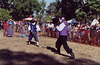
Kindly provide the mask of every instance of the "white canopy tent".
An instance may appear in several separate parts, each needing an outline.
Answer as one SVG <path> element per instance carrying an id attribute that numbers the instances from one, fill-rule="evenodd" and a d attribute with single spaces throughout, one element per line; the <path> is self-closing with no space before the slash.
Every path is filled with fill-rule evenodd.
<path id="1" fill-rule="evenodd" d="M 74 18 L 73 19 L 66 21 L 69 23 L 73 23 L 71 24 L 78 23 Z"/>
<path id="2" fill-rule="evenodd" d="M 31 16 L 27 17 L 29 18 L 24 18 L 24 20 L 29 20 L 29 21 L 33 19 L 33 17 Z"/>
<path id="3" fill-rule="evenodd" d="M 96 19 L 94 19 L 91 24 L 91 26 L 98 24 L 99 24 L 99 21 Z"/>
<path id="4" fill-rule="evenodd" d="M 34 18 L 25 18 L 25 20 L 32 20 Z"/>

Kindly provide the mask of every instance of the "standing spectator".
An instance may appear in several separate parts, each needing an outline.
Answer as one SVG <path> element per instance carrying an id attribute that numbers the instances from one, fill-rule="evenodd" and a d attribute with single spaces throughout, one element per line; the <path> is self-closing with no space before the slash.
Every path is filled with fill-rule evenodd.
<path id="1" fill-rule="evenodd" d="M 78 26 L 76 24 L 73 30 L 73 40 L 77 41 L 76 37 L 77 39 L 78 37 Z"/>
<path id="2" fill-rule="evenodd" d="M 1 24 L 1 20 L 0 23 L 0 31 L 2 29 Z"/>
<path id="3" fill-rule="evenodd" d="M 23 34 L 23 30 L 22 21 L 19 21 L 19 33 L 22 34 Z"/>
<path id="4" fill-rule="evenodd" d="M 90 27 L 89 23 L 86 23 L 85 29 L 88 29 L 86 28 L 90 29 Z"/>
<path id="5" fill-rule="evenodd" d="M 86 28 L 83 36 L 83 43 L 89 43 L 89 35 L 90 33 L 89 28 Z"/>
<path id="6" fill-rule="evenodd" d="M 3 29 L 3 21 L 1 21 L 1 29 Z"/>
<path id="7" fill-rule="evenodd" d="M 62 44 L 67 53 L 68 53 L 72 56 L 69 58 L 74 59 L 75 58 L 74 53 L 73 54 L 71 47 L 70 49 L 67 43 L 67 25 L 68 25 L 64 20 L 60 25 L 55 28 L 59 31 L 59 34 L 60 32 L 59 37 L 56 42 L 57 53 L 60 54 L 60 49 Z"/>
<path id="8" fill-rule="evenodd" d="M 43 30 L 44 32 L 43 28 L 43 24 L 40 20 L 39 24 L 39 28 L 40 26 L 41 30 L 39 34 L 39 36 L 43 35 Z"/>
<path id="9" fill-rule="evenodd" d="M 50 22 L 47 27 L 48 29 L 48 34 L 47 34 L 49 37 L 49 33 L 51 37 L 53 37 L 53 33 L 51 32 L 53 32 L 54 24 L 51 22 Z"/>
<path id="10" fill-rule="evenodd" d="M 28 32 L 28 25 L 29 24 L 25 23 L 25 34 L 29 33 Z"/>
<path id="11" fill-rule="evenodd" d="M 18 26 L 18 21 L 16 21 L 16 28 L 15 32 L 18 32 L 19 24 Z"/>
<path id="12" fill-rule="evenodd" d="M 9 26 L 8 29 L 8 35 L 9 37 L 13 37 L 13 25 L 14 27 L 13 22 L 11 19 L 9 23 L 8 21 Z"/>
<path id="13" fill-rule="evenodd" d="M 44 35 L 48 35 L 48 29 L 46 24 L 44 24 Z"/>
<path id="14" fill-rule="evenodd" d="M 90 31 L 90 36 L 91 40 L 90 38 L 91 45 L 95 45 L 96 43 L 96 33 L 97 35 L 96 30 L 96 26 L 92 25 L 94 26 L 91 26 Z"/>
<path id="15" fill-rule="evenodd" d="M 100 24 L 97 24 L 97 28 L 96 26 L 97 32 L 97 36 L 96 41 L 97 39 L 97 45 L 100 46 Z"/>
<path id="16" fill-rule="evenodd" d="M 3 25 L 4 31 L 3 36 L 7 36 L 8 32 L 8 25 L 7 20 L 6 20 Z"/>
<path id="17" fill-rule="evenodd" d="M 78 22 L 78 27 L 82 26 L 81 25 L 81 21 Z"/>
<path id="18" fill-rule="evenodd" d="M 42 31 L 43 25 L 43 24 L 40 20 L 39 25 Z"/>
<path id="19" fill-rule="evenodd" d="M 80 36 L 82 37 L 84 33 L 84 30 L 83 32 L 84 28 L 82 27 L 85 27 L 81 24 L 79 27 Z"/>
<path id="20" fill-rule="evenodd" d="M 68 40 L 72 41 L 71 40 L 71 34 L 72 26 L 70 22 L 67 28 L 68 34 L 69 35 Z"/>

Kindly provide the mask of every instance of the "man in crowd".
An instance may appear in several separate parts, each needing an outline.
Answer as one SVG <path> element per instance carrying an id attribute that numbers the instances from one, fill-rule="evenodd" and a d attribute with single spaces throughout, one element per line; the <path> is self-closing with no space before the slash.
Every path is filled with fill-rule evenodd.
<path id="1" fill-rule="evenodd" d="M 71 33 L 72 27 L 70 22 L 67 28 L 68 33 L 69 37 L 68 40 L 72 41 L 71 40 Z"/>

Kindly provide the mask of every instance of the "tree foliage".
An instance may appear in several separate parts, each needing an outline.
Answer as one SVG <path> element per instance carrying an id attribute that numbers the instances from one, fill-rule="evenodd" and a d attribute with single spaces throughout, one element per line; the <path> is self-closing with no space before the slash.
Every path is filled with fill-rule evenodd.
<path id="1" fill-rule="evenodd" d="M 53 17 L 64 17 L 68 20 L 69 19 L 75 18 L 79 20 L 85 19 L 89 18 L 88 19 L 93 15 L 100 15 L 100 0 L 87 0 L 87 2 L 83 2 L 86 0 L 55 0 L 55 2 L 50 3 L 50 4 L 47 9 L 47 10 L 45 9 L 46 5 L 46 4 L 45 0 L 40 1 L 38 0 L 0 0 L 0 9 L 1 7 L 4 11 L 6 8 L 7 12 L 9 12 L 7 15 L 11 16 L 10 15 L 14 18 L 13 19 L 17 20 L 21 20 L 22 18 L 29 17 L 27 16 L 33 15 L 34 11 L 36 15 L 36 18 L 39 18 L 39 20 L 42 20 L 42 17 L 44 21 L 44 17 L 51 19 Z M 46 10 L 46 14 L 45 12 Z M 1 11 L 0 13 L 2 13 Z"/>
<path id="2" fill-rule="evenodd" d="M 8 0 L 0 0 L 0 8 L 8 9 L 10 5 L 8 2 Z"/>
<path id="3" fill-rule="evenodd" d="M 45 10 L 46 12 L 45 6 L 46 8 L 46 4 L 45 0 L 41 0 L 43 1 L 40 1 L 40 9 L 38 13 L 36 13 L 36 18 L 37 18 L 43 22 L 42 18 L 43 20 L 43 16 L 45 16 Z"/>
<path id="4" fill-rule="evenodd" d="M 79 10 L 77 14 L 77 19 L 81 20 L 85 18 L 87 21 L 91 18 L 91 16 L 95 15 L 96 18 L 98 14 L 99 16 L 100 14 L 100 0 L 88 0 L 87 4 L 84 4 L 84 6 L 79 8 Z M 84 13 L 84 14 L 81 13 L 85 12 Z"/>
<path id="5" fill-rule="evenodd" d="M 80 1 L 78 2 L 75 1 L 75 2 L 72 0 L 62 0 L 61 2 L 61 6 L 62 16 L 63 16 L 67 19 L 71 19 L 76 17 L 76 14 L 75 13 L 77 9 L 80 4 Z"/>
<path id="6" fill-rule="evenodd" d="M 86 19 L 90 19 L 92 15 L 96 15 L 97 16 L 100 12 L 100 0 L 57 0 L 58 2 L 58 4 L 55 4 L 59 6 L 59 9 L 58 10 L 61 9 L 61 16 L 66 18 L 67 20 L 70 19 L 75 18 L 79 20 Z M 55 8 L 57 11 L 57 7 Z M 60 2 L 60 6 L 59 4 Z M 56 12 L 55 14 L 57 14 Z M 49 9 L 50 9 L 50 8 L 49 7 Z"/>
<path id="7" fill-rule="evenodd" d="M 91 12 L 91 14 L 100 14 L 100 0 L 89 0 L 87 5 L 86 6 L 87 8 L 88 6 Z"/>
<path id="8" fill-rule="evenodd" d="M 47 9 L 47 14 L 52 16 L 53 17 L 61 17 L 61 11 L 60 2 L 56 0 L 55 2 L 50 3 L 50 4 Z"/>
<path id="9" fill-rule="evenodd" d="M 15 1 L 11 0 L 12 3 L 13 1 L 13 7 L 12 8 L 13 12 L 10 14 L 12 14 L 14 19 L 21 19 L 25 17 L 27 17 L 33 14 L 35 12 L 33 11 L 39 12 L 40 8 L 39 5 L 40 5 L 38 0 L 13 0 Z"/>
<path id="10" fill-rule="evenodd" d="M 12 18 L 12 16 L 10 16 L 10 11 L 0 8 L 0 20 L 7 20 Z"/>
<path id="11" fill-rule="evenodd" d="M 21 20 L 22 18 L 27 17 L 31 15 L 33 15 L 34 11 L 39 12 L 40 8 L 40 4 L 38 0 L 1 0 L 0 3 L 2 8 L 7 9 L 10 11 L 12 11 L 11 14 L 13 17 L 13 19 L 17 20 Z M 7 7 L 7 5 L 8 5 L 8 6 Z"/>

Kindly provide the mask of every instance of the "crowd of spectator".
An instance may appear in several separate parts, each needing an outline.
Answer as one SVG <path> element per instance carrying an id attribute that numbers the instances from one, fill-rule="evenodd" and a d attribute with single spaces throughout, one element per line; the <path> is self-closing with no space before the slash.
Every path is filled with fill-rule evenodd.
<path id="1" fill-rule="evenodd" d="M 11 20 L 0 21 L 2 24 L 0 27 L 2 30 L 3 28 L 3 36 L 10 37 L 19 36 L 23 34 L 26 34 L 27 36 L 28 32 L 28 26 L 29 22 L 21 21 L 14 21 L 10 19 Z"/>
<path id="2" fill-rule="evenodd" d="M 86 23 L 84 24 L 80 22 L 73 24 L 72 23 L 68 23 L 67 30 L 68 34 L 68 38 L 66 38 L 70 41 L 81 43 L 86 44 L 98 46 L 100 46 L 100 23 L 95 23 L 97 24 L 93 25 L 90 23 Z M 55 24 L 54 24 L 51 22 L 47 23 L 45 26 L 47 27 L 45 28 L 46 34 L 44 35 L 51 37 L 58 38 L 59 36 L 59 32 L 54 30 L 55 28 Z"/>
<path id="3" fill-rule="evenodd" d="M 100 23 L 94 24 L 96 25 L 91 25 L 91 23 L 86 23 L 84 24 L 80 22 L 76 23 L 73 23 L 75 24 L 69 23 L 68 24 L 67 29 L 68 35 L 67 39 L 70 41 L 77 42 L 85 44 L 100 46 Z M 14 36 L 18 37 L 22 35 L 23 34 L 25 34 L 27 37 L 29 34 L 28 27 L 30 22 L 28 21 L 14 21 L 10 19 L 11 20 L 0 21 L 0 31 L 1 29 L 5 29 L 3 31 L 3 33 L 4 31 L 3 36 L 12 37 L 16 37 Z M 44 35 L 50 37 L 58 38 L 59 36 L 59 32 L 57 31 L 55 31 L 55 24 L 52 23 L 54 22 L 49 22 L 45 23 L 41 22 L 37 22 L 39 26 L 41 29 L 41 30 L 38 35 L 40 36 Z"/>

